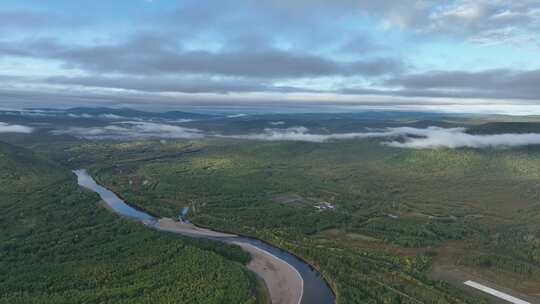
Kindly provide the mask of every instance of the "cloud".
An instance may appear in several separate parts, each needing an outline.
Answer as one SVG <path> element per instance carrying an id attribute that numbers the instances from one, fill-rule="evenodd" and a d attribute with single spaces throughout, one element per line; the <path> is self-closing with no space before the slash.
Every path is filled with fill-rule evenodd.
<path id="1" fill-rule="evenodd" d="M 269 128 L 265 129 L 263 133 L 255 134 L 224 136 L 225 137 L 237 138 L 255 140 L 278 141 L 296 141 L 317 142 L 319 143 L 336 140 L 375 138 L 383 138 L 382 144 L 398 148 L 412 148 L 416 149 L 429 148 L 460 148 L 464 147 L 473 148 L 495 148 L 514 147 L 540 144 L 540 133 L 518 134 L 505 134 L 483 135 L 467 134 L 465 128 L 451 128 L 429 127 L 423 129 L 419 128 L 405 127 L 389 128 L 374 130 L 367 132 L 343 133 L 319 134 L 310 133 L 308 128 L 302 127 L 293 127 L 284 129 L 275 129 Z"/>
<path id="2" fill-rule="evenodd" d="M 109 113 L 106 113 L 95 115 L 84 113 L 80 114 L 68 113 L 62 110 L 46 109 L 31 109 L 13 110 L 5 112 L 0 109 L 0 113 L 6 115 L 20 116 L 39 117 L 61 117 L 66 116 L 70 118 L 74 118 L 95 119 L 97 118 L 111 120 L 124 120 L 129 118 Z M 137 118 L 130 118 L 135 120 Z"/>
<path id="3" fill-rule="evenodd" d="M 316 112 L 353 112 L 376 111 L 404 111 L 450 113 L 496 114 L 513 115 L 540 115 L 540 104 L 534 100 L 511 100 L 504 98 L 461 98 L 457 100 L 443 94 L 436 96 L 421 97 L 408 94 L 403 95 L 380 91 L 364 91 L 356 93 L 350 92 L 346 94 L 317 92 L 318 93 L 276 93 L 270 92 L 215 94 L 211 93 L 199 93 L 195 94 L 183 93 L 151 93 L 132 91 L 73 88 L 69 90 L 52 88 L 30 87 L 23 90 L 13 90 L 0 88 L 0 96 L 3 107 L 15 109 L 40 107 L 63 108 L 69 108 L 75 105 L 90 107 L 95 106 L 117 108 L 131 108 L 150 111 L 178 110 L 180 106 L 184 110 L 213 112 L 217 110 L 233 108 L 244 112 L 289 113 L 293 111 L 297 113 Z"/>
<path id="4" fill-rule="evenodd" d="M 333 6 L 342 10 L 342 14 L 346 14 L 346 10 L 371 16 L 382 22 L 384 26 L 388 28 L 395 27 L 412 31 L 425 36 L 433 36 L 437 37 L 444 36 L 481 44 L 505 44 L 526 43 L 531 39 L 537 40 L 540 27 L 540 2 L 532 0 L 517 1 L 509 0 L 480 0 L 416 1 L 411 2 L 390 0 L 373 2 L 368 0 L 359 0 L 355 1 L 341 0 Z M 303 2 L 303 8 L 318 6 L 309 1 L 295 1 L 296 5 Z M 324 8 L 324 1 L 314 1 Z"/>
<path id="5" fill-rule="evenodd" d="M 243 113 L 240 113 L 236 114 L 232 114 L 227 116 L 227 118 L 239 118 L 248 116 L 248 114 Z"/>
<path id="6" fill-rule="evenodd" d="M 443 36 L 456 38 L 484 44 L 497 44 L 521 41 L 527 37 L 538 37 L 537 33 L 540 26 L 540 2 L 532 0 L 515 1 L 509 0 L 473 0 L 423 1 L 405 1 L 383 0 L 379 1 L 361 0 L 345 0 L 333 1 L 331 7 L 325 0 L 299 0 L 295 1 L 267 0 L 262 2 L 272 8 L 276 8 L 298 14 L 309 12 L 313 15 L 320 16 L 322 11 L 326 12 L 326 16 L 333 17 L 356 16 L 354 17 L 368 16 L 380 21 L 386 29 L 397 28 L 411 31 L 426 36 Z M 503 35 L 493 35 L 494 32 L 507 33 Z"/>
<path id="7" fill-rule="evenodd" d="M 505 148 L 540 144 L 540 133 L 518 134 L 506 134 L 478 135 L 465 133 L 465 128 L 452 128 L 448 129 L 431 127 L 426 129 L 422 129 L 408 130 L 405 134 L 404 141 L 394 141 L 384 143 L 392 147 L 405 148 L 459 148 L 463 147 L 476 148 Z M 399 128 L 393 130 L 399 132 Z M 415 136 L 420 137 L 411 137 L 410 135 Z"/>
<path id="8" fill-rule="evenodd" d="M 54 39 L 41 38 L 36 40 L 30 39 L 14 41 L 0 41 L 0 55 L 27 57 L 35 59 L 52 59 L 62 61 L 66 67 L 75 67 L 89 72 L 106 73 L 120 73 L 139 76 L 144 75 L 216 75 L 238 77 L 285 78 L 292 77 L 335 76 L 375 76 L 396 72 L 403 69 L 403 64 L 400 59 L 390 58 L 362 59 L 347 61 L 340 61 L 321 56 L 284 50 L 271 47 L 251 49 L 227 50 L 216 52 L 204 50 L 184 50 L 168 38 L 153 34 L 138 34 L 124 42 L 86 46 L 65 45 Z M 70 79 L 64 77 L 64 82 Z"/>
<path id="9" fill-rule="evenodd" d="M 441 33 L 460 37 L 464 37 L 471 42 L 483 44 L 495 44 L 525 42 L 529 39 L 538 37 L 536 33 L 540 28 L 540 16 L 538 12 L 540 5 L 537 1 L 522 1 L 500 0 L 496 1 L 486 0 L 468 1 L 461 0 L 449 2 L 450 3 L 431 10 L 426 21 L 428 22 L 420 29 L 425 32 L 436 33 Z"/>
<path id="10" fill-rule="evenodd" d="M 27 126 L 11 124 L 0 122 L 0 133 L 23 133 L 27 134 L 33 132 L 33 128 Z"/>
<path id="11" fill-rule="evenodd" d="M 376 137 L 382 137 L 392 135 L 387 132 L 377 132 L 355 133 L 346 133 L 324 134 L 317 134 L 309 133 L 309 129 L 301 126 L 282 129 L 280 128 L 266 128 L 263 133 L 255 134 L 221 136 L 225 137 L 255 140 L 280 141 L 295 141 L 318 142 L 325 142 L 331 140 L 337 140 L 361 138 Z"/>
<path id="12" fill-rule="evenodd" d="M 20 9 L 18 10 L 0 10 L 0 28 L 13 30 L 14 29 L 30 29 L 33 31 L 39 31 L 45 28 L 63 28 L 67 29 L 75 27 L 79 27 L 87 23 L 85 19 L 81 16 L 69 18 L 59 15 L 53 14 L 46 12 L 25 9 L 25 10 Z"/>
<path id="13" fill-rule="evenodd" d="M 466 71 L 417 73 L 433 67 L 464 66 L 463 52 L 470 50 L 470 43 L 507 43 L 512 49 L 486 50 L 485 62 L 479 60 L 478 66 L 509 66 L 514 61 L 525 61 L 529 53 L 524 51 L 524 58 L 493 58 L 502 52 L 516 51 L 516 41 L 521 41 L 529 46 L 537 45 L 540 28 L 540 2 L 533 0 L 514 1 L 506 0 L 450 0 L 446 1 L 340 0 L 330 2 L 323 0 L 248 0 L 239 5 L 233 1 L 207 1 L 185 0 L 164 9 L 159 5 L 151 10 L 132 7 L 121 20 L 108 20 L 109 16 L 96 16 L 98 22 L 87 33 L 84 28 L 79 35 L 62 35 L 64 30 L 70 31 L 76 18 L 66 18 L 72 11 L 72 6 L 55 9 L 54 5 L 40 12 L 33 9 L 0 10 L 0 27 L 16 30 L 0 39 L 0 58 L 5 60 L 3 67 L 10 76 L 0 77 L 6 89 L 28 89 L 30 83 L 21 75 L 32 74 L 32 85 L 45 91 L 51 87 L 70 92 L 83 89 L 88 96 L 101 89 L 150 93 L 214 93 L 219 94 L 265 92 L 297 93 L 320 92 L 339 94 L 352 94 L 425 97 L 538 99 L 537 78 L 533 72 L 503 70 L 498 80 L 493 76 L 502 70 L 492 69 L 467 75 Z M 451 36 L 457 43 L 454 57 L 439 60 L 446 53 L 438 51 L 448 42 L 447 36 Z M 418 81 L 441 80 L 437 87 L 420 87 L 411 83 L 416 76 Z M 451 83 L 473 78 L 468 87 L 464 81 L 459 88 L 449 87 Z M 103 9 L 102 3 L 90 6 L 97 12 Z M 473 54 L 472 60 L 484 55 Z M 414 56 L 419 50 L 422 56 Z"/>
<path id="14" fill-rule="evenodd" d="M 175 120 L 168 120 L 168 122 L 183 123 L 192 122 L 196 120 L 192 119 L 177 119 Z"/>
<path id="15" fill-rule="evenodd" d="M 101 118 L 111 120 L 115 120 L 126 119 L 126 117 L 121 116 L 109 113 L 106 113 L 97 115 L 87 114 L 88 113 L 78 114 L 68 113 L 67 116 L 71 118 L 83 118 L 88 119 Z M 60 116 L 57 114 L 53 115 L 56 116 Z M 49 115 L 51 114 L 46 114 Z M 135 118 L 130 118 L 133 119 Z"/>
<path id="16" fill-rule="evenodd" d="M 125 117 L 113 114 L 107 113 L 103 114 L 100 114 L 99 117 L 100 117 L 113 120 L 124 119 L 125 119 Z"/>
<path id="17" fill-rule="evenodd" d="M 150 138 L 184 139 L 200 138 L 205 135 L 198 129 L 186 128 L 174 125 L 145 122 L 126 121 L 102 127 L 73 127 L 62 130 L 56 130 L 50 131 L 56 135 L 61 135 L 66 134 L 81 138 L 92 139 L 127 139 Z"/>
<path id="18" fill-rule="evenodd" d="M 437 96 L 487 97 L 533 99 L 538 99 L 540 96 L 540 69 L 522 71 L 518 71 L 506 69 L 491 69 L 478 72 L 458 71 L 433 71 L 424 73 L 401 75 L 392 77 L 384 82 L 390 86 L 397 86 L 403 89 L 396 94 L 405 94 L 410 91 L 410 95 Z"/>
<path id="19" fill-rule="evenodd" d="M 137 91 L 147 93 L 214 93 L 219 94 L 260 92 L 291 93 L 327 93 L 351 95 L 366 95 L 420 97 L 440 97 L 455 98 L 455 103 L 464 98 L 514 99 L 535 100 L 540 99 L 540 69 L 535 69 L 523 71 L 507 69 L 490 69 L 472 72 L 460 70 L 388 75 L 382 82 L 383 87 L 375 89 L 368 86 L 349 87 L 346 81 L 344 87 L 332 89 L 311 89 L 301 86 L 286 86 L 274 84 L 270 81 L 258 79 L 230 77 L 195 76 L 113 76 L 88 76 L 70 77 L 60 76 L 41 78 L 22 78 L 18 80 L 27 84 L 34 84 L 44 83 L 54 85 L 74 85 L 82 89 L 98 88 L 114 90 L 119 89 Z M 10 78 L 5 75 L 1 78 Z M 507 103 L 513 102 L 508 99 Z"/>
<path id="20" fill-rule="evenodd" d="M 77 6 L 50 6 L 40 11 L 22 3 L 21 9 L 0 9 L 0 28 L 7 29 L 0 40 L 1 69 L 8 75 L 0 76 L 4 90 L 21 90 L 45 95 L 54 89 L 65 94 L 77 94 L 79 98 L 67 101 L 72 106 L 97 103 L 95 96 L 108 89 L 109 96 L 99 96 L 99 102 L 119 103 L 129 99 L 119 95 L 131 90 L 141 94 L 140 103 L 156 103 L 156 94 L 184 93 L 201 94 L 220 94 L 221 101 L 228 101 L 229 93 L 243 93 L 246 98 L 253 92 L 308 93 L 352 94 L 361 95 L 428 97 L 452 97 L 457 104 L 464 98 L 540 99 L 537 71 L 491 69 L 481 72 L 453 71 L 422 72 L 431 69 L 448 69 L 450 61 L 453 67 L 465 67 L 477 70 L 484 67 L 523 67 L 538 68 L 532 49 L 538 47 L 540 28 L 540 2 L 533 0 L 450 0 L 446 1 L 342 0 L 282 0 L 210 1 L 185 0 L 168 7 L 143 5 L 142 11 L 140 5 L 133 5 L 123 18 L 112 18 L 107 14 L 95 15 L 99 24 L 90 24 L 89 29 L 76 26 L 80 16 L 66 17 L 77 10 Z M 110 4 L 88 4 L 88 14 L 111 10 Z M 485 45 L 507 44 L 501 48 L 480 50 L 471 42 Z M 418 84 L 438 80 L 437 86 L 423 86 Z M 445 46 L 455 42 L 450 52 Z"/>
<path id="21" fill-rule="evenodd" d="M 207 92 L 218 93 L 241 92 L 272 91 L 280 92 L 297 91 L 304 91 L 304 89 L 272 85 L 266 81 L 230 77 L 192 76 L 117 76 L 113 77 L 105 76 L 86 76 L 74 77 L 56 76 L 39 80 L 46 83 L 58 85 L 74 85 L 88 87 L 134 90 L 145 92 L 169 92 L 202 93 Z"/>

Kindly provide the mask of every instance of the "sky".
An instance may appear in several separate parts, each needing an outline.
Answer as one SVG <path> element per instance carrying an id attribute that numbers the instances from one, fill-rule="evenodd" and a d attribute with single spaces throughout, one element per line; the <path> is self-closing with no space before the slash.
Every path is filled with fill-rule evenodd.
<path id="1" fill-rule="evenodd" d="M 0 108 L 96 106 L 132 107 L 147 109 L 181 109 L 185 107 L 259 107 L 267 109 L 297 107 L 353 110 L 362 108 L 377 109 L 516 114 L 540 114 L 540 0 L 472 0 L 415 1 L 363 0 L 221 0 L 217 1 L 127 0 L 103 1 L 77 0 L 2 0 L 0 11 Z"/>

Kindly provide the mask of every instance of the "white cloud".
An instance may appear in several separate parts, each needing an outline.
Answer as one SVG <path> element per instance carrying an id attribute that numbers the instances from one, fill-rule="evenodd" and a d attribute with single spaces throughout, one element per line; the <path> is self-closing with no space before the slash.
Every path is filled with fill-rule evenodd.
<path id="1" fill-rule="evenodd" d="M 178 123 L 185 123 L 195 121 L 194 119 L 177 119 L 175 120 L 168 120 L 169 122 Z"/>
<path id="2" fill-rule="evenodd" d="M 11 115 L 17 115 L 35 117 L 54 117 L 58 115 L 54 112 L 50 112 L 35 110 L 29 110 L 31 111 L 26 111 L 12 112 L 8 114 Z"/>
<path id="3" fill-rule="evenodd" d="M 19 125 L 14 125 L 1 122 L 0 123 L 0 133 L 27 133 L 25 134 L 31 133 L 33 132 L 33 128 L 27 126 Z"/>
<path id="4" fill-rule="evenodd" d="M 74 114 L 70 113 L 69 115 L 68 113 L 68 117 L 73 118 L 92 118 L 95 116 L 88 114 Z"/>
<path id="5" fill-rule="evenodd" d="M 90 127 L 86 128 L 80 127 L 74 127 L 63 130 L 55 130 L 51 132 L 56 135 L 67 134 L 82 138 L 93 139 L 124 139 L 147 138 L 183 138 L 187 139 L 192 138 L 199 138 L 204 136 L 200 130 L 171 125 L 146 122 L 126 121 L 103 127 Z"/>
<path id="6" fill-rule="evenodd" d="M 282 140 L 289 141 L 325 142 L 330 140 L 349 139 L 359 138 L 378 137 L 390 136 L 392 134 L 388 132 L 371 132 L 349 133 L 319 134 L 308 133 L 310 129 L 300 126 L 282 129 L 274 128 L 266 128 L 263 133 L 254 134 L 223 136 L 222 137 L 238 138 L 245 139 L 259 140 L 278 141 Z"/>
<path id="7" fill-rule="evenodd" d="M 452 128 L 448 129 L 433 127 L 425 129 L 412 129 L 407 131 L 403 141 L 395 141 L 385 143 L 390 146 L 404 148 L 458 148 L 462 147 L 479 148 L 496 148 L 513 147 L 531 145 L 536 145 L 540 144 L 540 133 L 514 134 L 502 134 L 478 135 L 465 133 L 465 129 L 461 128 Z M 411 137 L 408 135 L 418 136 L 420 137 Z M 400 127 L 393 130 L 399 131 Z"/>
<path id="8" fill-rule="evenodd" d="M 98 116 L 103 118 L 115 120 L 118 119 L 125 119 L 125 117 L 113 114 L 102 114 Z"/>
<path id="9" fill-rule="evenodd" d="M 86 118 L 84 119 L 100 118 L 114 120 L 122 119 L 126 119 L 126 117 L 121 116 L 113 114 L 107 113 L 97 115 L 87 114 L 88 113 L 76 114 L 70 113 L 66 115 L 71 118 Z"/>
<path id="10" fill-rule="evenodd" d="M 273 129 L 269 128 L 265 129 L 263 133 L 255 134 L 224 136 L 226 137 L 256 140 L 279 141 L 279 140 L 290 141 L 323 142 L 335 140 L 370 138 L 388 138 L 381 144 L 399 148 L 458 148 L 462 147 L 477 148 L 496 148 L 513 147 L 540 144 L 540 133 L 516 134 L 505 134 L 483 135 L 467 134 L 465 128 L 451 128 L 429 127 L 424 129 L 408 127 L 389 128 L 374 130 L 367 132 L 320 134 L 309 133 L 309 129 L 302 127 L 293 127 L 284 129 Z"/>
<path id="11" fill-rule="evenodd" d="M 247 114 L 241 113 L 238 114 L 228 115 L 227 118 L 238 118 L 247 116 Z"/>
<path id="12" fill-rule="evenodd" d="M 485 44 L 489 45 L 500 44 L 515 45 L 518 43 L 525 45 L 530 42 L 528 39 L 538 40 L 538 27 L 540 19 L 534 13 L 538 8 L 539 2 L 535 2 L 500 0 L 495 1 L 489 0 L 480 0 L 474 1 L 456 0 L 444 5 L 434 2 L 427 19 L 422 19 L 420 31 L 425 31 L 433 33 L 442 33 L 458 35 L 465 37 L 468 42 Z"/>

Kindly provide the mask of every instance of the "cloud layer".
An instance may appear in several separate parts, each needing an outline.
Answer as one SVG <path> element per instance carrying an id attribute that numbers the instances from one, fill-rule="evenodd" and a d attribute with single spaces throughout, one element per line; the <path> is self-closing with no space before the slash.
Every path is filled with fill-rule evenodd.
<path id="1" fill-rule="evenodd" d="M 303 127 L 292 127 L 294 128 L 278 129 L 267 128 L 263 133 L 254 134 L 226 136 L 228 137 L 255 140 L 280 141 L 291 141 L 324 142 L 337 140 L 371 138 L 381 138 L 386 139 L 381 143 L 389 146 L 399 148 L 413 148 L 417 149 L 426 148 L 495 148 L 514 147 L 540 144 L 540 134 L 536 133 L 522 134 L 507 134 L 481 135 L 467 134 L 465 128 L 451 128 L 429 127 L 424 129 L 408 127 L 388 128 L 366 132 L 321 134 L 316 134 L 310 133 L 308 128 Z"/>
<path id="2" fill-rule="evenodd" d="M 402 69 L 402 63 L 395 59 L 365 59 L 342 61 L 322 56 L 279 49 L 271 46 L 250 50 L 245 49 L 216 52 L 204 50 L 186 50 L 174 45 L 170 45 L 170 41 L 158 35 L 136 35 L 125 41 L 98 45 L 66 45 L 52 39 L 32 39 L 5 41 L 0 41 L 0 55 L 57 60 L 72 68 L 74 67 L 96 73 L 122 73 L 126 75 L 201 75 L 262 78 L 273 79 L 273 78 L 364 75 L 371 76 L 381 75 Z M 56 82 L 89 82 L 95 84 L 103 83 L 103 78 L 56 78 Z M 113 80 L 121 86 L 131 78 Z"/>
<path id="3" fill-rule="evenodd" d="M 213 132 L 206 132 L 196 129 L 167 124 L 137 121 L 123 121 L 100 127 L 73 127 L 66 129 L 50 131 L 57 135 L 67 134 L 86 139 L 134 139 L 157 138 L 180 139 L 192 139 L 208 137 L 233 138 L 238 139 L 270 141 L 299 141 L 320 143 L 344 140 L 375 138 L 381 139 L 380 143 L 391 147 L 421 149 L 446 148 L 507 148 L 531 145 L 540 145 L 540 133 L 510 134 L 494 134 L 486 135 L 468 134 L 466 128 L 461 127 L 453 128 L 444 128 L 432 126 L 426 128 L 400 127 L 377 129 L 371 129 L 365 132 L 333 133 L 313 133 L 308 128 L 300 126 L 285 128 L 267 128 L 261 133 L 226 135 Z M 0 123 L 0 132 L 14 132 L 27 133 L 32 132 L 32 128 L 23 126 Z"/>
<path id="4" fill-rule="evenodd" d="M 27 134 L 33 132 L 33 128 L 27 126 L 11 124 L 0 122 L 0 133 L 23 133 Z"/>
<path id="5" fill-rule="evenodd" d="M 200 138 L 205 135 L 199 130 L 172 125 L 146 122 L 130 121 L 116 123 L 115 124 L 102 127 L 90 127 L 86 128 L 82 127 L 74 127 L 62 130 L 55 130 L 51 133 L 58 135 L 67 134 L 81 138 L 92 139 L 130 139 L 159 138 L 182 139 Z"/>
<path id="6" fill-rule="evenodd" d="M 426 129 L 406 128 L 395 128 L 390 131 L 403 137 L 403 141 L 394 141 L 384 142 L 389 146 L 401 148 L 460 148 L 464 147 L 475 148 L 506 148 L 540 144 L 540 133 L 518 134 L 506 134 L 480 135 L 470 134 L 466 133 L 464 128 L 446 128 L 430 127 Z"/>
<path id="7" fill-rule="evenodd" d="M 230 103 L 248 102 L 255 104 L 271 101 L 340 103 L 342 99 L 399 104 L 404 97 L 424 98 L 429 102 L 436 98 L 446 98 L 448 103 L 466 105 L 469 99 L 503 100 L 506 104 L 521 102 L 539 103 L 540 93 L 537 86 L 540 68 L 537 52 L 540 47 L 540 2 L 531 0 L 455 0 L 439 1 L 299 0 L 221 1 L 187 0 L 170 3 L 166 1 L 141 1 L 88 2 L 83 17 L 79 6 L 65 2 L 39 7 L 27 1 L 4 0 L 0 13 L 0 59 L 1 101 L 9 104 L 42 107 L 61 103 L 69 106 L 125 104 L 127 99 L 133 105 L 157 107 L 199 102 Z M 125 11 L 122 19 L 107 12 Z"/>
<path id="8" fill-rule="evenodd" d="M 540 69 L 536 70 L 520 71 L 505 69 L 493 69 L 479 72 L 457 71 L 434 71 L 423 73 L 396 76 L 385 81 L 388 86 L 396 86 L 401 89 L 396 94 L 407 95 L 443 96 L 474 97 L 507 98 L 536 99 L 540 98 Z"/>
<path id="9" fill-rule="evenodd" d="M 300 126 L 282 129 L 278 128 L 266 128 L 263 133 L 255 134 L 236 135 L 226 136 L 220 136 L 224 137 L 257 140 L 278 141 L 295 141 L 318 142 L 324 142 L 332 140 L 337 140 L 361 138 L 390 136 L 390 134 L 386 132 L 349 133 L 319 134 L 309 133 L 309 128 Z"/>

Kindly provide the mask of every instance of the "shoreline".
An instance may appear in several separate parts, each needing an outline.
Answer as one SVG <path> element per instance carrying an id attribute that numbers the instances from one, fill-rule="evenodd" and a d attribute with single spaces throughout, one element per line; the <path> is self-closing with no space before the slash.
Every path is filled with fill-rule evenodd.
<path id="1" fill-rule="evenodd" d="M 214 228 L 202 225 L 192 223 L 188 225 L 192 225 L 198 229 L 204 229 L 210 231 L 217 232 L 222 234 L 226 234 L 230 237 L 242 237 L 259 241 L 265 244 L 278 249 L 284 252 L 293 256 L 310 267 L 310 269 L 317 271 L 325 282 L 332 294 L 335 300 L 337 298 L 337 294 L 332 286 L 333 286 L 330 282 L 324 275 L 322 271 L 311 263 L 302 257 L 298 255 L 293 252 L 286 250 L 282 248 L 256 236 L 248 235 Z M 139 210 L 148 214 L 154 218 L 155 223 L 159 222 L 159 220 L 166 219 L 174 221 L 178 223 L 186 223 L 177 221 L 171 218 L 161 217 L 147 210 L 143 207 L 125 200 L 125 198 L 117 193 L 113 191 L 115 195 L 119 197 L 125 204 L 135 209 Z M 98 176 L 95 179 L 99 186 L 100 185 Z M 143 224 L 150 226 L 149 222 L 143 221 Z M 298 303 L 299 304 L 301 303 L 301 298 Z M 111 207 L 110 210 L 115 211 Z M 292 265 L 291 266 L 298 272 Z M 302 294 L 303 297 L 303 291 Z"/>
<path id="2" fill-rule="evenodd" d="M 230 236 L 242 237 L 259 241 L 265 244 L 278 249 L 293 256 L 307 265 L 313 270 L 316 270 L 321 276 L 325 282 L 332 293 L 334 299 L 337 298 L 337 294 L 330 283 L 330 282 L 319 269 L 310 262 L 298 255 L 282 248 L 256 236 L 248 235 L 214 228 L 202 225 L 191 223 L 191 225 L 199 229 L 204 229 L 215 232 L 226 234 Z M 119 194 L 113 191 L 115 195 L 119 197 L 125 204 L 135 209 L 139 210 L 148 214 L 153 217 L 155 222 L 157 222 L 161 219 L 170 219 L 176 222 L 178 222 L 173 219 L 165 217 L 161 217 L 157 215 L 152 212 L 147 210 L 143 207 L 125 200 L 125 198 Z M 92 177 L 100 185 L 99 181 L 99 177 Z M 148 225 L 144 220 L 142 224 Z M 110 210 L 115 211 L 111 207 Z M 85 172 L 89 173 L 88 171 Z"/>
<path id="3" fill-rule="evenodd" d="M 301 282 L 300 295 L 297 304 L 300 304 L 303 298 L 304 282 L 302 277 L 298 270 L 291 265 L 286 262 L 280 258 L 269 253 L 261 249 L 256 247 L 257 246 L 251 246 L 255 249 L 265 254 L 270 255 L 286 264 L 287 265 L 294 271 L 300 280 Z M 234 244 L 236 244 L 241 247 L 243 247 L 242 246 L 236 243 Z"/>
<path id="4" fill-rule="evenodd" d="M 210 240 L 219 241 L 239 246 L 251 255 L 252 259 L 245 267 L 262 279 L 266 286 L 266 290 L 273 304 L 301 304 L 304 300 L 305 287 L 304 275 L 308 276 L 309 288 L 313 288 L 313 275 L 324 285 L 327 292 L 328 299 L 320 303 L 335 303 L 336 294 L 331 286 L 322 273 L 313 265 L 297 255 L 256 237 L 219 231 L 203 227 L 187 222 L 179 221 L 169 218 L 161 218 L 147 212 L 141 207 L 128 203 L 115 193 L 108 189 L 96 183 L 86 170 L 74 170 L 78 178 L 78 185 L 98 193 L 108 207 L 112 207 L 107 199 L 115 200 L 115 204 L 121 203 L 129 208 L 126 214 L 121 210 L 109 208 L 116 213 L 124 217 L 137 220 L 150 228 L 160 231 L 179 234 L 188 237 L 205 238 Z M 315 293 L 308 297 L 308 301 L 317 300 L 313 296 L 317 294 L 319 289 L 314 289 Z M 130 215 L 130 209 L 140 214 Z M 109 197 L 103 197 L 101 192 L 108 193 Z"/>
<path id="5" fill-rule="evenodd" d="M 148 225 L 157 230 L 193 237 L 208 238 L 218 241 L 221 237 L 223 242 L 236 245 L 240 247 L 251 255 L 251 261 L 245 266 L 259 276 L 265 283 L 270 295 L 273 304 L 299 304 L 303 301 L 304 283 L 302 276 L 295 267 L 271 253 L 259 248 L 254 245 L 241 241 L 241 236 L 234 234 L 220 232 L 198 227 L 196 225 L 183 222 L 179 222 L 169 218 L 162 218 Z"/>

